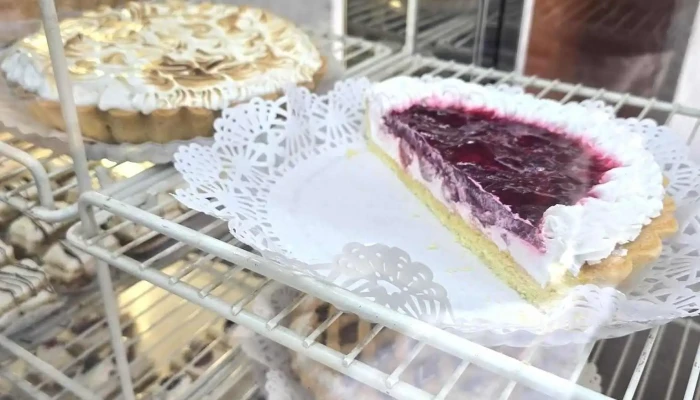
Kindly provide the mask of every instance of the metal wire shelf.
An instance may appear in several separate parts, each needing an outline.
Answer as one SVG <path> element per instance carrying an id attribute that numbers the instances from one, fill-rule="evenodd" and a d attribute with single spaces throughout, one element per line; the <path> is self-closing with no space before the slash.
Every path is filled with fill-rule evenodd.
<path id="1" fill-rule="evenodd" d="M 380 322 L 385 328 L 401 332 L 418 340 L 421 346 L 431 346 L 460 358 L 464 367 L 479 366 L 511 380 L 498 396 L 505 400 L 522 387 L 532 387 L 556 398 L 609 398 L 572 384 L 592 345 L 587 346 L 581 354 L 575 373 L 562 379 L 528 364 L 537 348 L 515 358 L 482 347 L 438 329 L 394 313 L 332 287 L 287 273 L 228 238 L 218 239 L 209 235 L 226 227 L 222 222 L 208 220 L 197 231 L 182 226 L 199 217 L 196 212 L 187 212 L 169 220 L 158 215 L 157 210 L 145 211 L 99 193 L 90 192 L 83 195 L 80 202 L 81 222 L 69 230 L 69 240 L 78 248 L 166 291 L 188 300 L 188 304 L 198 310 L 204 309 L 234 321 L 293 350 L 394 397 L 412 399 L 437 397 L 396 378 L 400 371 L 382 372 L 355 359 L 354 352 L 341 354 L 325 346 L 313 343 L 313 337 L 300 335 L 285 327 L 283 313 L 270 317 L 256 314 L 250 306 L 265 288 L 281 282 L 314 296 Z M 700 111 L 676 104 L 589 88 L 577 85 L 528 77 L 423 57 L 382 52 L 382 56 L 363 58 L 351 72 L 381 79 L 398 74 L 450 76 L 481 83 L 515 84 L 536 95 L 562 101 L 592 99 L 607 101 L 618 112 L 643 118 L 648 117 L 684 128 L 677 131 L 692 145 L 700 124 Z M 650 368 L 659 353 L 659 344 L 666 330 L 681 326 L 684 346 L 689 346 L 689 339 L 695 331 L 694 322 L 685 322 L 654 329 L 649 332 L 624 393 L 624 400 L 646 395 Z M 116 231 L 136 225 L 148 228 L 149 233 L 115 251 L 97 246 L 101 232 L 95 232 L 88 208 L 98 210 L 98 216 L 119 215 L 124 221 L 112 228 Z M 131 249 L 145 242 L 160 237 L 178 240 L 160 253 L 145 260 L 138 260 L 125 254 Z M 425 38 L 422 32 L 430 32 L 433 26 L 420 19 L 417 26 L 411 26 L 411 12 L 404 12 L 402 20 L 391 17 L 389 28 L 409 37 L 415 27 L 419 42 Z M 228 284 L 237 282 L 247 270 L 263 274 L 254 285 L 234 300 L 226 299 L 221 292 Z M 200 258 L 175 269 L 162 271 L 156 267 L 169 255 L 189 250 L 200 252 Z M 189 281 L 189 277 L 200 270 L 201 261 L 219 260 L 225 268 L 214 273 L 207 284 Z M 700 356 L 696 356 L 685 391 L 685 399 L 694 399 L 700 362 Z M 605 394 L 617 396 L 626 378 L 616 370 Z M 46 23 L 50 46 L 60 48 L 60 38 L 50 25 Z M 117 352 L 120 348 L 119 332 L 114 325 L 114 316 L 107 315 Z M 684 360 L 674 361 L 669 382 L 677 382 Z M 598 345 L 591 357 L 595 360 L 606 355 L 610 340 Z M 103 271 L 99 277 L 104 294 L 110 291 L 109 275 Z M 129 392 L 131 382 L 125 383 L 122 367 L 120 375 L 125 399 L 134 398 Z M 74 144 L 76 155 L 76 168 L 83 168 L 82 146 Z M 621 359 L 626 361 L 636 345 L 625 342 Z M 59 76 L 60 92 L 71 93 L 68 80 Z M 66 66 L 60 56 L 54 60 L 58 76 Z M 68 109 L 75 108 L 68 96 L 61 96 Z M 447 384 L 441 388 L 437 398 L 450 390 Z M 74 141 L 80 136 L 75 127 L 70 138 Z M 439 28 L 453 27 L 447 18 Z M 52 4 L 52 0 L 42 0 L 43 9 Z M 365 11 L 354 6 L 353 13 L 363 15 Z M 626 339 L 632 341 L 645 336 L 641 333 Z M 387 21 L 382 13 L 378 20 L 383 23 Z M 371 19 L 365 19 L 363 24 L 371 26 Z M 46 18 L 49 22 L 52 16 L 49 8 Z M 174 176 L 167 183 L 179 183 Z M 667 398 L 679 392 L 670 390 Z"/>
<path id="2" fill-rule="evenodd" d="M 371 386 L 398 398 L 425 398 L 426 393 L 417 388 L 399 383 L 391 385 L 390 374 L 367 370 L 365 365 L 318 346 L 304 347 L 310 338 L 297 336 L 276 324 L 283 318 L 264 319 L 246 310 L 246 306 L 255 299 L 256 293 L 247 297 L 245 302 L 234 304 L 225 302 L 213 296 L 210 288 L 200 288 L 183 285 L 179 280 L 195 267 L 185 268 L 175 275 L 167 276 L 150 268 L 150 262 L 140 263 L 123 255 L 93 246 L 98 237 L 88 238 L 79 236 L 80 223 L 69 231 L 69 240 L 78 247 L 118 268 L 183 296 L 200 305 L 249 327 L 258 333 Z M 546 97 L 564 102 L 572 100 L 590 99 L 607 101 L 617 111 L 633 112 L 638 118 L 653 117 L 667 124 L 680 117 L 698 120 L 700 111 L 680 105 L 558 82 L 529 77 L 419 56 L 403 57 L 398 56 L 388 58 L 366 72 L 376 80 L 399 74 L 420 76 L 427 74 L 458 78 L 484 83 L 519 85 L 540 97 Z M 84 198 L 83 206 L 92 205 L 99 209 L 129 216 L 129 221 L 149 227 L 155 235 L 162 234 L 180 241 L 176 246 L 193 246 L 206 252 L 209 257 L 219 257 L 238 264 L 240 269 L 247 268 L 270 277 L 264 281 L 271 285 L 272 279 L 286 283 L 312 295 L 343 306 L 343 310 L 369 312 L 383 324 L 411 336 L 417 336 L 409 325 L 404 325 L 401 317 L 381 310 L 369 310 L 359 299 L 347 300 L 347 294 L 340 294 L 333 288 L 288 275 L 280 274 L 278 270 L 253 254 L 224 243 L 162 220 L 147 213 L 139 212 L 119 202 L 90 192 Z M 416 338 L 488 369 L 495 366 L 483 364 L 483 357 L 471 360 L 469 351 L 459 351 L 457 343 L 467 346 L 463 340 L 452 336 L 438 337 L 436 331 L 432 337 L 420 335 Z M 637 369 L 630 378 L 625 399 L 632 398 L 638 387 L 643 394 L 645 385 L 638 385 L 650 357 L 647 351 L 642 353 L 636 363 Z M 514 371 L 507 368 L 498 371 L 514 379 L 500 397 L 505 399 L 522 384 L 539 386 L 544 382 L 539 378 L 532 381 L 507 373 Z M 658 328 L 652 331 L 645 346 L 646 350 L 653 350 L 658 331 L 667 328 Z M 690 131 L 679 131 L 690 143 L 697 133 L 700 124 L 695 123 Z M 572 398 L 597 398 L 595 394 L 582 392 L 577 394 L 567 393 Z M 596 359 L 607 342 L 600 342 L 592 359 Z M 614 382 L 606 394 L 615 395 L 618 382 Z M 688 387 L 692 397 L 695 388 Z M 224 283 L 229 276 L 220 278 Z"/>
<path id="3" fill-rule="evenodd" d="M 0 177 L 0 183 L 14 179 L 21 175 L 23 179 L 17 187 L 0 193 L 0 200 L 11 207 L 13 211 L 21 212 L 41 221 L 56 222 L 57 227 L 77 219 L 78 211 L 72 191 L 79 186 L 77 182 L 60 180 L 74 168 L 71 157 L 58 157 L 50 151 L 6 136 L 7 143 L 0 143 L 0 155 L 4 156 L 1 166 L 6 170 Z M 391 49 L 386 46 L 351 37 L 341 37 L 320 33 L 312 33 L 313 37 L 318 46 L 329 55 L 328 72 L 331 76 L 338 73 L 346 75 L 361 73 L 363 69 L 391 53 Z M 159 183 L 165 181 L 174 171 L 164 166 L 150 166 L 137 175 L 104 188 L 96 187 L 99 171 L 105 173 L 127 169 L 133 170 L 135 166 L 130 163 L 117 164 L 104 161 L 100 163 L 88 163 L 88 174 L 94 190 L 101 189 L 104 194 L 125 198 L 137 205 L 143 202 L 143 194 L 154 194 L 157 190 Z M 236 398 L 248 399 L 256 395 L 254 388 L 242 391 L 236 383 L 246 376 L 250 367 L 245 364 L 222 362 L 219 369 L 202 383 L 202 390 L 198 390 L 198 396 L 214 399 L 222 397 L 231 398 L 231 393 L 236 392 Z M 52 371 L 51 376 L 81 398 L 98 398 L 60 371 Z M 146 244 L 153 243 L 154 234 L 146 232 L 118 250 L 125 253 L 131 253 Z M 46 382 L 38 382 L 39 387 L 16 377 L 10 377 L 11 386 L 24 388 L 23 392 L 35 396 L 42 397 L 41 387 Z M 13 345 L 12 341 L 7 338 L 6 347 L 15 349 L 17 357 L 33 360 L 32 365 L 44 372 L 52 370 L 50 366 Z M 175 245 L 148 259 L 151 265 L 159 264 L 183 254 Z M 177 220 L 184 223 L 197 213 L 184 211 L 178 214 Z M 169 204 L 157 203 L 149 209 L 157 214 L 173 203 L 172 198 Z M 127 223 L 117 222 L 107 229 L 112 232 L 120 231 Z M 71 193 L 73 204 L 66 206 L 57 201 L 65 199 L 66 193 Z M 123 376 L 124 368 L 118 359 L 116 368 Z M 52 165 L 58 158 L 62 162 L 58 171 Z M 140 387 L 143 383 L 138 379 L 134 382 Z M 80 163 L 76 162 L 75 168 L 80 170 Z M 209 232 L 215 235 L 217 226 Z M 61 392 L 54 397 L 61 397 Z M 125 398 L 133 398 L 127 394 Z M 206 225 L 202 230 L 207 231 Z"/>
<path id="4" fill-rule="evenodd" d="M 366 38 L 370 40 L 380 40 L 388 42 L 403 43 L 406 33 L 407 1 L 395 0 L 384 2 L 369 0 L 349 0 L 347 7 L 347 14 L 348 34 Z M 454 18 L 454 10 L 436 10 L 432 7 L 425 7 L 420 10 L 420 16 L 416 28 L 416 46 L 424 47 L 434 41 L 446 30 L 452 29 L 462 21 Z M 461 11 L 467 13 L 473 12 L 475 5 L 471 3 Z M 475 18 L 471 17 L 472 23 Z"/>
<path id="5" fill-rule="evenodd" d="M 212 240 L 211 244 L 221 249 L 227 249 L 229 270 L 222 273 L 207 284 L 198 284 L 184 281 L 187 276 L 200 269 L 201 264 L 219 260 L 218 254 L 201 251 L 201 258 L 182 265 L 178 270 L 160 271 L 151 267 L 157 260 L 151 259 L 141 262 L 123 255 L 121 250 L 111 251 L 95 245 L 101 236 L 81 237 L 79 223 L 69 231 L 69 239 L 76 247 L 110 263 L 118 268 L 185 298 L 199 306 L 213 311 L 262 335 L 280 343 L 296 352 L 322 363 L 391 396 L 408 399 L 429 399 L 436 395 L 398 379 L 413 361 L 412 357 L 401 359 L 398 367 L 390 371 L 379 370 L 355 358 L 371 340 L 358 340 L 357 346 L 346 355 L 314 341 L 322 332 L 318 330 L 307 335 L 295 332 L 284 321 L 300 304 L 311 296 L 304 294 L 281 312 L 272 316 L 258 314 L 252 304 L 264 293 L 265 289 L 278 284 L 277 280 L 291 282 L 294 275 L 281 273 L 273 266 L 254 254 L 237 247 L 239 243 L 232 239 L 220 241 L 194 231 L 181 232 L 192 240 L 183 241 L 179 235 L 172 235 L 170 229 L 180 230 L 182 221 L 173 223 L 114 200 L 96 194 L 88 193 L 84 201 L 98 207 L 102 210 L 132 216 L 127 223 L 146 226 L 159 236 L 164 231 L 179 241 L 172 246 L 179 250 L 185 248 L 194 252 L 200 249 L 209 250 L 207 246 L 200 246 L 208 241 L 204 236 Z M 248 270 L 266 273 L 269 277 L 260 279 L 259 284 L 235 301 L 225 300 L 219 293 L 226 283 L 235 281 Z M 432 335 L 425 332 L 419 335 L 425 342 L 417 343 L 415 349 L 446 343 L 445 339 L 431 340 L 426 337 Z M 332 289 L 323 285 L 306 286 L 302 284 L 301 288 L 310 293 L 328 295 Z M 452 339 L 451 350 L 468 342 L 438 329 L 433 328 Z M 538 349 L 518 353 L 520 361 L 531 362 Z M 505 369 L 517 376 L 516 370 L 534 368 L 523 363 L 519 363 Z M 574 370 L 579 371 L 586 359 L 586 351 L 577 356 L 579 365 Z M 333 315 L 319 326 L 329 325 L 340 315 Z M 499 389 L 511 391 L 516 387 L 505 382 Z M 562 386 L 553 394 L 584 389 L 570 389 Z M 379 317 L 380 321 L 391 327 L 397 322 Z M 214 221 L 207 229 L 217 226 L 226 226 L 224 221 Z M 511 362 L 518 363 L 515 359 L 493 351 L 493 355 L 505 357 Z M 480 369 L 482 360 L 475 360 L 472 369 Z M 450 390 L 446 383 L 442 388 L 445 396 Z M 363 315 L 369 313 L 374 315 L 375 310 L 363 309 Z M 360 311 L 359 307 L 349 307 L 349 311 Z M 585 391 L 590 397 L 579 398 L 599 398 Z M 399 324 L 404 331 L 408 331 L 405 325 Z M 463 366 L 467 367 L 468 361 L 463 361 Z M 556 377 L 561 384 L 566 381 Z M 497 375 L 492 375 L 493 380 L 497 380 Z M 180 183 L 173 178 L 173 184 Z M 416 336 L 416 330 L 409 333 Z"/>
<path id="6" fill-rule="evenodd" d="M 62 223 L 77 219 L 77 198 L 79 194 L 71 158 L 17 139 L 8 133 L 0 134 L 0 185 L 4 190 L 0 191 L 0 222 L 9 222 L 21 213 L 36 219 L 52 223 Z M 149 186 L 154 178 L 165 169 L 147 164 L 137 164 L 126 162 L 119 164 L 105 160 L 91 163 L 89 172 L 93 189 L 111 195 L 131 195 Z"/>
<path id="7" fill-rule="evenodd" d="M 505 15 L 500 16 L 498 11 L 489 13 L 484 29 L 483 50 L 482 60 L 492 60 L 497 52 L 508 57 L 508 62 L 513 64 L 517 50 L 517 43 L 502 43 L 503 50 L 497 49 L 494 42 L 495 36 L 499 35 L 503 38 L 511 38 L 518 35 L 513 34 L 520 29 L 521 6 L 520 1 L 507 1 L 504 7 Z M 464 63 L 472 63 L 477 37 L 477 24 L 475 18 L 459 17 L 460 23 L 456 23 L 448 30 L 441 32 L 434 40 L 434 44 L 431 48 L 431 52 L 439 57 Z M 495 32 L 498 28 L 499 18 L 502 18 L 502 28 L 504 32 Z M 486 64 L 481 64 L 491 66 L 491 61 Z"/>
<path id="8" fill-rule="evenodd" d="M 144 398 L 162 398 L 168 388 L 187 376 L 193 380 L 189 387 L 178 390 L 179 394 L 172 398 L 184 399 L 193 397 L 221 398 L 235 386 L 244 400 L 255 393 L 249 374 L 250 366 L 235 342 L 230 341 L 224 331 L 222 321 L 213 314 L 153 285 L 141 281 L 131 285 L 123 285 L 118 291 L 122 329 L 125 345 L 129 348 L 131 372 L 140 395 Z M 119 386 L 117 380 L 109 378 L 115 371 L 106 320 L 101 311 L 100 293 L 93 293 L 62 312 L 62 320 L 36 338 L 35 350 L 46 343 L 51 343 L 50 350 L 28 356 L 21 346 L 5 337 L 0 337 L 0 344 L 11 356 L 2 362 L 0 376 L 33 398 L 62 399 L 70 394 L 82 398 L 119 398 Z M 260 279 L 251 275 L 224 284 L 218 293 L 230 299 L 237 299 Z M 200 262 L 198 269 L 183 280 L 204 284 L 225 271 L 226 266 Z M 192 356 L 184 358 L 182 350 L 195 341 L 202 344 Z M 185 261 L 178 261 L 163 271 L 178 270 Z M 26 358 L 34 358 L 33 369 L 26 364 Z M 96 368 L 103 368 L 101 380 Z M 97 364 L 94 357 L 99 354 L 100 360 Z M 54 368 L 54 374 L 45 372 Z M 57 381 L 51 377 L 60 374 Z"/>

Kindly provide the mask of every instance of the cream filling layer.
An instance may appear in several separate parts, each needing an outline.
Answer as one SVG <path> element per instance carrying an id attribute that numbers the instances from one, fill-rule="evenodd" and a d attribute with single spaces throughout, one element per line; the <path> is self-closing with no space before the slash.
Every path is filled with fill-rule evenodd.
<path id="1" fill-rule="evenodd" d="M 577 277 L 583 264 L 598 262 L 610 256 L 622 244 L 632 241 L 638 237 L 642 228 L 661 213 L 665 192 L 661 170 L 645 147 L 644 138 L 638 131 L 644 127 L 639 121 L 615 119 L 612 115 L 574 103 L 566 104 L 536 98 L 528 94 L 508 92 L 455 79 L 396 77 L 374 85 L 367 94 L 367 109 L 372 135 L 391 157 L 399 159 L 391 144 L 381 140 L 383 116 L 393 111 L 401 111 L 419 103 L 432 107 L 458 107 L 464 109 L 492 109 L 498 116 L 546 126 L 557 132 L 582 141 L 618 161 L 619 165 L 604 174 L 602 182 L 592 188 L 592 195 L 573 205 L 554 205 L 544 213 L 541 229 L 546 251 L 537 255 L 518 245 L 524 242 L 506 232 L 492 231 L 491 227 L 481 228 L 500 246 L 508 249 L 518 263 L 529 269 L 534 264 L 532 276 L 541 281 L 545 274 L 549 280 L 563 275 L 567 271 Z M 466 208 L 461 211 L 466 221 L 471 221 L 468 206 L 452 204 L 438 191 L 436 197 L 450 209 Z M 410 174 L 428 187 L 442 187 L 442 181 L 427 182 L 418 174 Z"/>
<path id="2" fill-rule="evenodd" d="M 182 1 L 169 1 L 161 3 L 129 2 L 124 9 L 103 8 L 74 19 L 65 19 L 60 25 L 68 67 L 72 78 L 74 99 L 78 106 L 96 106 L 102 110 L 114 109 L 136 111 L 149 114 L 153 111 L 186 107 L 220 110 L 255 97 L 278 93 L 287 85 L 311 83 L 323 66 L 323 59 L 308 35 L 288 21 L 260 9 L 222 4 L 189 4 Z M 59 101 L 44 32 L 39 32 L 17 42 L 7 52 L 0 65 L 8 80 L 46 100 Z"/>
<path id="3" fill-rule="evenodd" d="M 543 287 L 550 282 L 550 269 L 554 265 L 553 260 L 557 255 L 538 252 L 533 246 L 514 234 L 498 227 L 485 227 L 473 217 L 469 204 L 455 202 L 445 197 L 443 187 L 445 180 L 437 176 L 430 180 L 426 180 L 421 174 L 418 156 L 414 154 L 409 165 L 405 167 L 405 172 L 412 178 L 428 189 L 433 196 L 450 210 L 455 211 L 464 220 L 483 233 L 503 251 L 510 253 L 514 260 L 520 265 Z M 384 125 L 377 121 L 370 121 L 370 139 L 383 151 L 395 161 L 400 160 L 400 139 L 387 133 Z"/>

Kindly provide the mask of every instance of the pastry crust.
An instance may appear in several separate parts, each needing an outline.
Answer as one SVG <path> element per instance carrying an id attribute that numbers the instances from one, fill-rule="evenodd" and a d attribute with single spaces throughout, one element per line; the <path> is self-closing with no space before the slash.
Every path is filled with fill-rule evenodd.
<path id="1" fill-rule="evenodd" d="M 579 275 L 576 280 L 575 284 L 596 284 L 617 285 L 626 279 L 635 269 L 655 260 L 660 256 L 663 245 L 662 240 L 672 235 L 678 231 L 678 223 L 674 216 L 676 208 L 675 203 L 670 196 L 665 196 L 664 201 L 664 206 L 660 215 L 652 220 L 649 224 L 643 227 L 639 236 L 633 241 L 620 247 L 627 252 L 623 255 L 612 255 L 596 264 L 584 264 Z"/>
<path id="2" fill-rule="evenodd" d="M 514 260 L 510 253 L 503 251 L 480 231 L 472 227 L 463 219 L 449 210 L 430 193 L 428 189 L 408 175 L 398 164 L 379 148 L 373 141 L 369 140 L 368 145 L 370 150 L 392 170 L 408 189 L 416 195 L 456 237 L 459 242 L 478 256 L 491 268 L 494 274 L 516 291 L 524 298 L 536 304 L 543 305 L 561 296 L 573 287 L 588 283 L 606 286 L 616 286 L 628 277 L 634 270 L 658 258 L 662 249 L 662 240 L 678 231 L 678 225 L 674 216 L 675 206 L 673 199 L 669 195 L 665 197 L 661 214 L 644 227 L 638 237 L 630 243 L 622 245 L 620 255 L 614 254 L 595 264 L 586 263 L 582 267 L 579 275 L 575 277 L 568 271 L 555 282 L 551 282 L 544 288 L 533 279 L 527 271 Z"/>
<path id="3" fill-rule="evenodd" d="M 84 137 L 105 143 L 125 143 L 138 144 L 150 142 L 157 143 L 164 143 L 180 140 L 189 140 L 199 137 L 209 137 L 214 134 L 214 120 L 221 116 L 222 110 L 211 110 L 203 108 L 184 107 L 173 110 L 156 110 L 149 114 L 145 114 L 141 112 L 115 109 L 103 111 L 96 106 L 77 106 L 77 111 L 81 132 Z M 28 108 L 34 117 L 44 124 L 62 131 L 66 129 L 59 102 L 40 99 L 36 96 L 30 95 L 28 102 Z M 312 91 L 326 74 L 326 62 L 314 77 L 313 82 L 300 85 Z M 266 100 L 277 100 L 283 93 L 273 93 L 261 97 Z M 244 102 L 229 104 L 231 108 Z M 27 98 L 27 93 L 23 93 L 19 95 Z"/>
<path id="4" fill-rule="evenodd" d="M 104 7 L 78 18 L 62 21 L 61 27 L 68 67 L 72 78 L 80 127 L 85 137 L 105 143 L 161 143 L 212 135 L 214 121 L 224 109 L 256 98 L 277 99 L 286 85 L 295 84 L 313 89 L 325 73 L 325 62 L 307 35 L 291 23 L 263 10 L 242 6 L 209 3 L 191 4 L 176 0 L 162 3 L 129 3 L 121 10 Z M 66 130 L 44 38 L 41 32 L 17 42 L 1 64 L 10 85 L 20 97 L 26 99 L 30 111 L 43 123 L 54 128 Z"/>

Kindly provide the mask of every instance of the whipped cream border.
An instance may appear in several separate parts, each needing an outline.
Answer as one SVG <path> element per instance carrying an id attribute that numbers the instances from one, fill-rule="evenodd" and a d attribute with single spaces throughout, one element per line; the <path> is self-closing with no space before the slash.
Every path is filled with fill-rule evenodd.
<path id="1" fill-rule="evenodd" d="M 294 60 L 294 67 L 277 67 L 245 79 L 227 79 L 208 86 L 197 88 L 179 86 L 165 91 L 149 83 L 141 73 L 145 60 L 138 54 L 140 49 L 119 49 L 127 61 L 126 65 L 98 64 L 94 73 L 72 77 L 74 98 L 77 106 L 95 106 L 104 111 L 112 109 L 138 111 L 147 114 L 159 109 L 176 109 L 182 107 L 190 107 L 220 110 L 253 98 L 280 92 L 286 85 L 313 82 L 316 73 L 323 68 L 323 58 L 307 34 L 287 20 L 262 10 L 250 7 L 245 8 L 223 4 L 186 4 L 179 15 L 172 10 L 181 3 L 174 1 L 164 3 L 147 3 L 160 15 L 169 16 L 172 23 L 167 32 L 160 32 L 169 35 L 177 34 L 179 24 L 183 24 L 181 13 L 203 14 L 210 15 L 213 21 L 208 23 L 215 29 L 221 31 L 214 20 L 236 12 L 241 13 L 241 27 L 251 33 L 260 33 L 265 39 L 265 43 Z M 44 34 L 42 30 L 16 43 L 3 54 L 0 70 L 4 72 L 8 81 L 14 83 L 46 100 L 58 101 L 58 95 L 48 53 L 34 51 L 22 45 L 23 41 L 41 38 Z M 60 25 L 64 42 L 84 30 L 101 29 L 97 19 L 116 15 L 123 17 L 128 14 L 123 10 L 104 7 L 98 11 L 86 12 L 82 17 L 63 20 Z M 208 44 L 187 36 L 184 28 L 179 40 L 189 44 L 187 51 L 193 58 L 199 48 L 211 54 L 221 54 L 217 47 L 225 36 L 213 38 Z M 116 50 L 112 49 L 100 49 L 77 57 L 66 56 L 69 67 L 83 60 L 97 60 Z M 224 49 L 229 54 L 235 46 L 240 46 L 240 41 L 231 40 Z M 273 39 L 273 31 L 284 28 L 284 37 L 278 41 Z M 292 45 L 290 49 L 278 49 L 281 41 Z M 267 22 L 256 21 L 263 15 Z M 152 42 L 153 32 L 146 32 Z"/>
<path id="2" fill-rule="evenodd" d="M 367 93 L 367 103 L 371 135 L 383 149 L 390 149 L 382 119 L 387 112 L 405 109 L 419 102 L 435 106 L 457 105 L 465 108 L 493 110 L 502 117 L 515 118 L 524 122 L 539 124 L 581 140 L 614 159 L 621 165 L 603 174 L 603 182 L 593 187 L 591 192 L 596 197 L 587 197 L 575 205 L 555 205 L 546 211 L 540 228 L 545 244 L 545 253 L 516 251 L 521 245 L 517 240 L 497 241 L 498 246 L 508 248 L 516 261 L 528 269 L 541 282 L 554 280 L 566 269 L 577 277 L 584 263 L 596 263 L 610 256 L 619 245 L 632 241 L 639 236 L 642 227 L 661 214 L 665 192 L 662 172 L 652 155 L 644 147 L 644 139 L 607 113 L 594 111 L 577 103 L 562 104 L 552 100 L 538 99 L 528 94 L 505 93 L 494 88 L 466 82 L 458 79 L 425 79 L 406 77 L 395 77 L 374 85 Z M 468 205 L 458 204 L 439 194 L 435 196 L 450 209 L 458 211 L 463 218 L 470 219 Z M 432 186 L 410 167 L 407 172 L 427 186 Z M 493 239 L 503 232 L 493 233 L 493 229 L 480 227 Z M 389 156 L 396 157 L 393 151 L 389 151 Z M 516 235 L 509 235 L 509 239 L 516 239 Z"/>

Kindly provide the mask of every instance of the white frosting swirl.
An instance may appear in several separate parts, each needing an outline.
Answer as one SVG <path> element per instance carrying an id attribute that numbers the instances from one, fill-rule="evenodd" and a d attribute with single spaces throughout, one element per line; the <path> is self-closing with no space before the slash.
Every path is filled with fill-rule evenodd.
<path id="1" fill-rule="evenodd" d="M 501 116 L 544 125 L 591 145 L 597 150 L 617 161 L 620 165 L 603 174 L 603 182 L 593 187 L 591 192 L 595 197 L 586 197 L 574 205 L 557 205 L 549 208 L 544 214 L 540 233 L 544 239 L 545 252 L 528 251 L 524 242 L 516 236 L 495 227 L 479 227 L 503 249 L 507 249 L 518 263 L 530 271 L 533 276 L 543 284 L 552 279 L 551 271 L 566 270 L 577 276 L 583 264 L 599 262 L 611 255 L 619 245 L 632 241 L 639 236 L 642 227 L 661 214 L 665 192 L 661 169 L 644 146 L 642 137 L 629 129 L 625 121 L 614 119 L 610 114 L 592 110 L 576 103 L 563 104 L 550 100 L 537 99 L 532 95 L 507 93 L 491 88 L 454 79 L 436 79 L 430 80 L 405 77 L 398 77 L 376 84 L 370 91 L 367 99 L 371 138 L 392 157 L 398 157 L 398 147 L 383 125 L 382 118 L 388 112 L 407 108 L 419 102 L 429 105 L 447 106 L 458 105 L 467 108 L 483 108 L 496 111 Z M 474 222 L 468 205 L 456 203 L 442 195 L 440 178 L 427 181 L 409 165 L 408 173 L 429 188 L 436 198 L 468 220 Z"/>
<path id="2" fill-rule="evenodd" d="M 130 3 L 123 9 L 102 8 L 94 12 L 87 12 L 81 18 L 64 20 L 60 25 L 67 61 L 72 77 L 76 104 L 80 106 L 97 106 L 101 109 L 137 110 L 147 114 L 157 109 L 175 109 L 181 107 L 192 107 L 219 110 L 251 98 L 280 92 L 285 85 L 311 83 L 323 64 L 322 58 L 308 36 L 290 22 L 259 9 L 219 4 L 189 4 L 179 1 L 170 1 L 164 4 L 152 3 Z M 0 66 L 9 80 L 47 100 L 59 100 L 44 34 L 39 32 L 20 41 L 11 48 Z"/>

